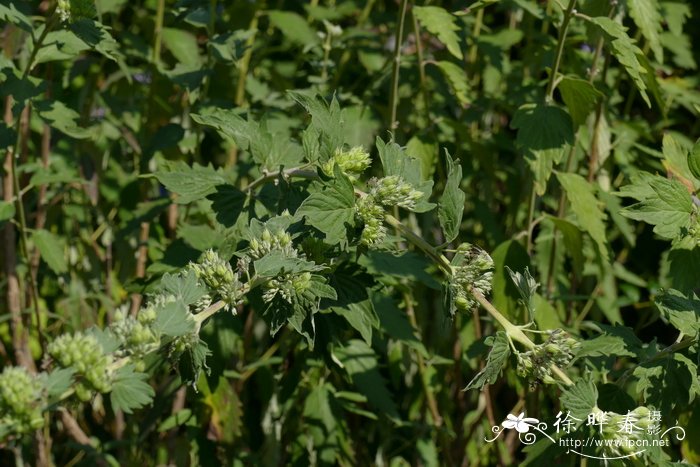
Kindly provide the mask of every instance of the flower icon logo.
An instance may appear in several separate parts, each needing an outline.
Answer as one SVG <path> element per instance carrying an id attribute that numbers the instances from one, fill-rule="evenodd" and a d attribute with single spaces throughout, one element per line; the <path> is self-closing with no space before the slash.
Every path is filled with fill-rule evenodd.
<path id="1" fill-rule="evenodd" d="M 508 414 L 507 419 L 502 422 L 502 426 L 507 429 L 516 429 L 520 433 L 528 433 L 531 426 L 535 426 L 540 421 L 535 418 L 524 417 L 525 413 L 521 412 L 517 417 L 512 414 Z"/>

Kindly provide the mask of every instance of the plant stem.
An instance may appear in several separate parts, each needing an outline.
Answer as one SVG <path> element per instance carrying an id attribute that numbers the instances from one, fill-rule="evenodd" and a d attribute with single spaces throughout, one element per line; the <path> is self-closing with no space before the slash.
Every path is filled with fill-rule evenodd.
<path id="1" fill-rule="evenodd" d="M 575 5 L 577 0 L 570 0 L 567 8 L 565 12 L 562 24 L 559 30 L 559 33 L 556 52 L 555 53 L 555 61 L 549 77 L 545 98 L 547 103 L 550 104 L 553 102 L 553 95 L 555 87 L 556 79 L 561 62 L 565 42 L 569 24 L 572 17 Z"/>
<path id="2" fill-rule="evenodd" d="M 158 68 L 160 62 L 160 58 L 162 42 L 162 34 L 164 19 L 165 0 L 158 0 L 157 7 L 155 24 L 154 35 L 154 44 L 152 54 L 152 63 Z"/>
<path id="3" fill-rule="evenodd" d="M 243 106 L 245 102 L 245 85 L 253 50 L 253 45 L 257 34 L 258 28 L 259 13 L 257 10 L 251 21 L 248 29 L 252 32 L 245 43 L 246 49 L 240 63 L 238 80 L 236 88 L 235 101 L 236 106 Z"/>
<path id="4" fill-rule="evenodd" d="M 401 57 L 401 50 L 408 0 L 402 0 L 400 6 L 399 17 L 395 34 L 395 41 L 394 58 L 392 76 L 392 82 L 390 104 L 391 117 L 389 126 L 390 130 L 395 130 L 398 126 L 397 117 L 398 95 L 399 80 Z"/>

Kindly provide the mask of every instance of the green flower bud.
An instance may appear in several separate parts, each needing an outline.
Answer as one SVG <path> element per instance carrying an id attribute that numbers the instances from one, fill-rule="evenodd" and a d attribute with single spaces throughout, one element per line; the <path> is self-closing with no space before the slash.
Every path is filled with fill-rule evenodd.
<path id="1" fill-rule="evenodd" d="M 48 346 L 48 352 L 57 364 L 65 368 L 72 368 L 83 377 L 81 381 L 85 386 L 86 390 L 95 390 L 99 392 L 107 392 L 111 389 L 112 373 L 108 366 L 112 363 L 112 356 L 105 355 L 101 346 L 94 336 L 78 333 L 72 334 L 65 334 L 59 337 Z"/>
<path id="2" fill-rule="evenodd" d="M 42 406 L 44 405 L 44 384 L 40 378 L 31 374 L 23 367 L 5 367 L 0 375 L 0 433 L 5 432 L 9 434 L 23 435 L 43 426 Z"/>
<path id="3" fill-rule="evenodd" d="M 325 174 L 332 177 L 334 168 L 337 165 L 342 172 L 353 181 L 371 165 L 371 159 L 369 154 L 360 146 L 356 146 L 347 151 L 337 149 L 334 154 L 321 168 Z"/>

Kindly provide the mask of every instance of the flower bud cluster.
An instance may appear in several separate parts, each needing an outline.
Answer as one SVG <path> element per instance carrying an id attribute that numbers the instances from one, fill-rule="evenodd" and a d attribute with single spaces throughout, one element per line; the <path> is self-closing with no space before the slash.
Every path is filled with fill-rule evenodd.
<path id="1" fill-rule="evenodd" d="M 56 13 L 58 14 L 61 21 L 65 23 L 72 22 L 82 19 L 93 19 L 96 13 L 95 6 L 93 0 L 58 0 L 56 9 Z"/>
<path id="2" fill-rule="evenodd" d="M 334 155 L 321 167 L 324 173 L 329 176 L 333 176 L 334 167 L 337 165 L 341 171 L 353 181 L 367 169 L 371 164 L 371 159 L 369 153 L 361 146 L 357 146 L 345 151 L 336 148 Z"/>
<path id="3" fill-rule="evenodd" d="M 373 177 L 368 183 L 370 189 L 368 194 L 356 202 L 355 210 L 357 216 L 364 225 L 360 240 L 362 244 L 370 246 L 383 242 L 387 231 L 383 224 L 385 213 L 385 207 L 399 206 L 411 210 L 415 209 L 417 201 L 423 196 L 422 192 L 414 189 L 412 185 L 404 181 L 401 177 L 394 175 L 378 179 Z"/>
<path id="4" fill-rule="evenodd" d="M 294 258 L 298 257 L 298 252 L 294 246 L 292 240 L 291 235 L 283 230 L 279 230 L 273 233 L 265 228 L 259 238 L 254 238 L 250 240 L 250 248 L 248 255 L 253 261 L 261 258 L 273 251 L 279 251 L 286 257 Z"/>
<path id="5" fill-rule="evenodd" d="M 117 353 L 117 357 L 131 356 L 137 359 L 142 359 L 145 355 L 159 348 L 161 342 L 160 337 L 156 331 L 151 327 L 156 318 L 156 311 L 151 305 L 139 311 L 135 318 L 127 315 L 125 311 L 118 311 L 115 315 L 115 321 L 111 324 L 111 329 L 119 341 L 121 350 Z"/>
<path id="6" fill-rule="evenodd" d="M 450 286 L 455 299 L 455 304 L 460 311 L 466 311 L 471 309 L 477 304 L 472 292 L 476 291 L 485 296 L 490 293 L 492 285 L 494 263 L 489 254 L 482 250 L 468 243 L 462 243 L 458 248 L 452 267 L 453 272 Z"/>
<path id="7" fill-rule="evenodd" d="M 274 233 L 265 228 L 259 238 L 253 238 L 250 242 L 250 249 L 248 253 L 249 260 L 257 260 L 274 251 L 281 252 L 285 257 L 306 259 L 304 253 L 298 251 L 293 244 L 291 235 L 283 230 L 278 230 Z M 297 295 L 302 293 L 309 288 L 311 281 L 311 273 L 306 272 L 299 274 L 281 274 L 277 277 L 269 280 L 263 286 L 263 299 L 266 303 L 270 303 L 277 295 L 285 301 L 291 304 Z"/>
<path id="8" fill-rule="evenodd" d="M 28 433 L 41 427 L 44 420 L 42 415 L 43 395 L 44 386 L 39 378 L 30 374 L 24 367 L 6 367 L 0 374 L 0 439 L 6 431 L 21 435 Z"/>
<path id="9" fill-rule="evenodd" d="M 291 304 L 297 294 L 301 294 L 309 288 L 311 284 L 311 272 L 305 272 L 297 275 L 289 274 L 284 274 L 267 282 L 264 287 L 263 300 L 267 303 L 271 302 L 278 294 L 282 299 Z"/>
<path id="10" fill-rule="evenodd" d="M 546 384 L 554 384 L 555 380 L 551 374 L 551 367 L 553 364 L 562 368 L 568 366 L 574 356 L 576 351 L 580 345 L 578 341 L 571 337 L 564 331 L 560 329 L 552 330 L 549 337 L 544 343 L 538 345 L 533 349 L 529 351 L 517 354 L 518 365 L 517 370 L 518 374 L 522 377 L 533 377 L 532 385 L 535 386 L 538 382 L 542 382 Z"/>
<path id="11" fill-rule="evenodd" d="M 358 200 L 355 207 L 357 216 L 364 224 L 360 239 L 361 243 L 365 245 L 370 246 L 380 243 L 384 240 L 387 230 L 383 223 L 385 213 L 383 207 L 378 204 L 373 196 L 369 195 Z"/>
<path id="12" fill-rule="evenodd" d="M 72 368 L 80 377 L 76 384 L 76 395 L 83 401 L 89 400 L 93 391 L 106 393 L 111 390 L 113 374 L 109 367 L 112 362 L 112 357 L 105 354 L 102 347 L 95 337 L 78 332 L 73 334 L 65 334 L 59 337 L 48 346 L 48 352 L 55 361 L 63 368 Z"/>
<path id="13" fill-rule="evenodd" d="M 190 263 L 189 268 L 194 271 L 198 279 L 202 281 L 207 287 L 213 291 L 227 304 L 227 308 L 234 309 L 240 300 L 243 294 L 242 289 L 244 285 L 240 282 L 238 272 L 234 272 L 230 264 L 219 256 L 215 251 L 210 249 L 205 252 L 198 263 Z"/>
<path id="14" fill-rule="evenodd" d="M 621 414 L 613 412 L 600 412 L 596 415 L 602 422 L 602 437 L 613 442 L 606 446 L 609 452 L 617 456 L 623 456 L 631 454 L 639 450 L 639 446 L 635 442 L 644 438 L 650 428 L 654 423 L 651 418 L 651 411 L 646 407 L 640 406 L 625 414 Z"/>

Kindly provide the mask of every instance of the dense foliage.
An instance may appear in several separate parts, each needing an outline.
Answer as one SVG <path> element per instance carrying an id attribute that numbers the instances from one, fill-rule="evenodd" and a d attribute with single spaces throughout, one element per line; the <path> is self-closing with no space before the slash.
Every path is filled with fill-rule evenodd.
<path id="1" fill-rule="evenodd" d="M 700 461 L 700 350 L 700 204 L 699 83 L 695 51 L 700 45 L 697 2 L 682 0 L 485 0 L 410 2 L 406 0 L 250 1 L 1 0 L 0 92 L 5 102 L 0 144 L 2 150 L 0 360 L 0 462 L 21 465 L 546 465 L 550 464 L 691 465 Z M 587 446 L 584 458 L 561 443 L 563 413 L 580 438 L 645 441 L 674 426 L 685 428 L 663 436 L 668 444 L 638 449 L 628 444 Z M 547 437 L 536 433 L 538 419 L 548 424 Z"/>

